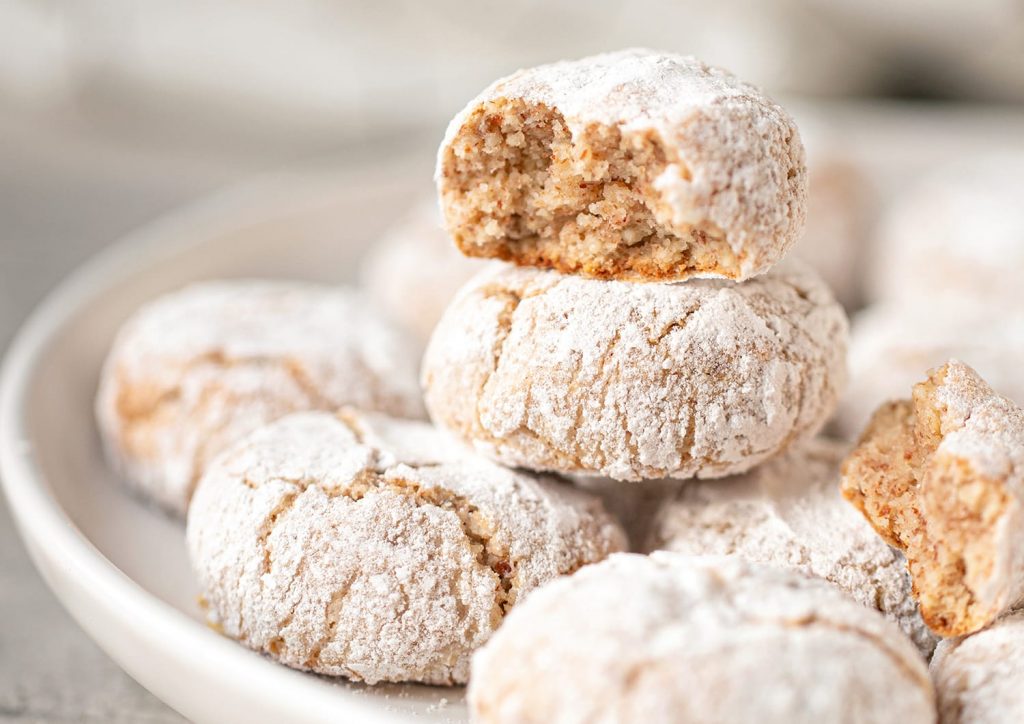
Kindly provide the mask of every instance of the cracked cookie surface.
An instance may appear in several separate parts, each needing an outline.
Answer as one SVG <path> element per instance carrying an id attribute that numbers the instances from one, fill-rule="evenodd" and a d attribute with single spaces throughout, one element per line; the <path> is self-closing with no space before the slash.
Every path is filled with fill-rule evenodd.
<path id="1" fill-rule="evenodd" d="M 846 317 L 816 273 L 794 260 L 743 284 L 699 279 L 682 284 L 644 284 L 586 279 L 553 272 L 498 264 L 475 277 L 460 292 L 436 328 L 424 358 L 422 376 L 427 407 L 433 419 L 499 462 L 531 469 L 606 476 L 621 480 L 723 476 L 744 471 L 798 440 L 813 436 L 832 412 L 845 378 Z"/>
<path id="2" fill-rule="evenodd" d="M 1021 683 L 1024 672 L 1024 612 L 1017 612 L 1000 619 L 988 628 L 967 637 L 947 639 L 939 644 L 930 667 L 938 698 L 940 724 L 1000 724 L 1024 721 L 1024 688 Z"/>
<path id="3" fill-rule="evenodd" d="M 523 70 L 493 83 L 452 120 L 439 152 L 436 177 L 447 228 L 458 247 L 469 256 L 490 257 L 599 278 L 666 280 L 706 277 L 742 280 L 765 272 L 785 254 L 802 232 L 806 211 L 806 172 L 803 146 L 791 117 L 758 89 L 691 57 L 640 50 L 628 50 Z"/>
<path id="4" fill-rule="evenodd" d="M 889 402 L 877 410 L 860 441 L 843 465 L 842 493 L 863 514 L 883 539 L 905 552 L 923 618 L 934 631 L 945 636 L 959 636 L 979 630 L 1024 599 L 1024 409 L 993 391 L 969 366 L 955 360 L 929 372 L 928 378 L 914 386 L 912 399 Z"/>
<path id="5" fill-rule="evenodd" d="M 795 447 L 742 475 L 708 482 L 689 482 L 661 507 L 654 523 L 649 547 L 690 555 L 734 555 L 753 562 L 796 571 L 828 581 L 863 605 L 876 609 L 899 626 L 928 658 L 938 640 L 921 619 L 904 562 L 843 499 L 839 491 L 840 465 L 850 446 L 819 437 Z"/>
<path id="6" fill-rule="evenodd" d="M 747 722 L 799 724 L 806 722 L 874 722 L 878 724 L 933 724 L 935 717 L 933 694 L 925 664 L 914 647 L 893 624 L 824 582 L 791 572 L 750 564 L 737 558 L 695 557 L 658 551 L 650 556 L 621 554 L 543 587 L 512 614 L 492 639 L 474 656 L 468 700 L 474 721 L 485 722 Z"/>
<path id="7" fill-rule="evenodd" d="M 596 499 L 555 480 L 508 470 L 473 455 L 427 424 L 345 409 L 339 413 L 311 412 L 292 414 L 248 436 L 217 458 L 201 481 L 189 511 L 187 535 L 190 554 L 213 623 L 229 636 L 291 667 L 370 683 L 412 681 L 435 684 L 465 683 L 470 653 L 486 641 L 511 607 L 542 583 L 624 548 L 624 535 Z"/>
<path id="8" fill-rule="evenodd" d="M 199 283 L 164 296 L 142 307 L 120 330 L 104 366 L 95 410 L 109 459 L 127 481 L 146 496 L 175 513 L 184 514 L 195 485 L 204 467 L 219 451 L 257 427 L 289 413 L 309 409 L 334 409 L 347 403 L 400 416 L 420 417 L 424 414 L 416 380 L 416 356 L 401 335 L 354 290 L 305 283 L 241 280 Z"/>

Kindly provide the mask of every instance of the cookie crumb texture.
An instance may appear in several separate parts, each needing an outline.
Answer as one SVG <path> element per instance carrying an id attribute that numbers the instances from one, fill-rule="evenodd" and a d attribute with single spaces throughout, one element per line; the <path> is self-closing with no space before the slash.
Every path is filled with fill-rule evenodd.
<path id="1" fill-rule="evenodd" d="M 876 412 L 856 449 L 843 465 L 843 492 L 886 541 L 905 552 L 924 620 L 934 631 L 946 637 L 976 632 L 1024 598 L 1024 521 L 1021 517 L 1022 475 L 1024 468 L 1024 410 L 995 392 L 967 365 L 953 361 L 931 372 L 927 380 L 914 386 L 912 399 L 887 403 Z"/>
<path id="2" fill-rule="evenodd" d="M 256 428 L 292 412 L 310 409 L 335 409 L 345 403 L 398 416 L 423 417 L 423 409 L 417 382 L 416 356 L 404 338 L 354 290 L 306 283 L 238 280 L 198 283 L 159 298 L 142 307 L 123 325 L 105 362 L 95 409 L 109 461 L 132 486 L 170 511 L 183 515 L 199 476 L 217 453 Z"/>
<path id="3" fill-rule="evenodd" d="M 190 555 L 213 621 L 227 635 L 291 667 L 369 683 L 410 681 L 437 684 L 465 683 L 472 651 L 486 641 L 510 608 L 544 582 L 625 548 L 624 535 L 595 499 L 564 484 L 504 469 L 457 448 L 428 424 L 345 410 L 335 416 L 321 412 L 296 413 L 256 432 L 219 457 L 201 481 L 189 511 L 187 536 Z"/>
<path id="4" fill-rule="evenodd" d="M 937 693 L 941 724 L 1000 724 L 1024 721 L 1024 688 L 1021 683 L 1024 672 L 1024 613 L 1016 613 L 1004 617 L 985 630 L 964 638 L 948 639 L 940 643 L 930 664 L 930 668 Z"/>
<path id="5" fill-rule="evenodd" d="M 482 272 L 464 287 L 437 327 L 424 358 L 422 376 L 427 406 L 432 418 L 492 458 L 509 465 L 566 473 L 602 475 L 621 480 L 723 476 L 744 471 L 801 439 L 812 437 L 832 413 L 845 378 L 846 316 L 819 278 L 805 265 L 790 261 L 762 276 L 741 284 L 700 279 L 683 284 L 642 284 L 586 279 L 547 271 L 502 265 Z"/>
<path id="6" fill-rule="evenodd" d="M 803 146 L 791 117 L 759 90 L 693 58 L 642 50 L 629 50 L 522 70 L 491 85 L 452 121 L 439 152 L 437 179 L 447 229 L 463 253 L 602 278 L 660 280 L 712 277 L 743 280 L 766 271 L 785 254 L 802 232 L 806 211 L 806 172 Z"/>
<path id="7" fill-rule="evenodd" d="M 788 724 L 831 722 L 891 724 L 934 724 L 934 697 L 926 666 L 912 644 L 890 622 L 823 582 L 791 572 L 751 565 L 736 558 L 702 558 L 659 552 L 649 557 L 623 553 L 544 587 L 513 613 L 489 643 L 474 656 L 468 699 L 473 720 L 488 724 L 545 722 L 750 722 Z"/>
<path id="8" fill-rule="evenodd" d="M 795 571 L 828 581 L 864 606 L 880 611 L 908 635 L 925 657 L 930 657 L 938 640 L 921 618 L 902 556 L 877 536 L 868 523 L 843 500 L 839 490 L 840 466 L 850 445 L 819 437 L 797 446 L 744 474 L 720 480 L 687 483 L 662 505 L 656 517 L 649 547 L 690 555 L 735 555 L 752 562 Z"/>

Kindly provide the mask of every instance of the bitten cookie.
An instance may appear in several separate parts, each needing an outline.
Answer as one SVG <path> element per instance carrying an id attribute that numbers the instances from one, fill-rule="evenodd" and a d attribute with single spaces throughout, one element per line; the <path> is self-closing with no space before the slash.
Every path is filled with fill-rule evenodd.
<path id="1" fill-rule="evenodd" d="M 805 217 L 806 173 L 803 147 L 792 117 L 759 90 L 693 58 L 644 50 L 627 50 L 520 71 L 491 85 L 452 120 L 440 149 L 436 175 L 446 227 L 460 249 L 469 256 L 491 257 L 595 277 L 638 280 L 680 280 L 692 277 L 715 277 L 742 280 L 765 272 L 784 255 L 801 233 Z"/>
<path id="2" fill-rule="evenodd" d="M 924 620 L 934 631 L 947 637 L 975 632 L 1024 599 L 1024 519 L 1021 508 L 1024 497 L 1024 410 L 994 392 L 970 367 L 952 360 L 913 388 L 913 399 L 888 403 L 877 411 L 858 445 L 843 465 L 843 495 L 861 511 L 883 539 L 905 552 Z"/>
<path id="3" fill-rule="evenodd" d="M 485 642 L 510 609 L 542 583 L 624 548 L 624 535 L 595 498 L 556 481 L 509 470 L 462 451 L 427 424 L 346 410 L 336 416 L 322 412 L 296 413 L 257 431 L 219 456 L 201 480 L 188 513 L 187 538 L 190 556 L 213 621 L 228 635 L 290 667 L 372 683 L 410 681 L 438 684 L 465 683 L 472 651 Z"/>
<path id="4" fill-rule="evenodd" d="M 699 279 L 683 284 L 644 284 L 586 279 L 553 272 L 503 265 L 483 271 L 464 287 L 438 325 L 425 354 L 422 375 L 427 406 L 432 418 L 494 459 L 512 466 L 630 480 L 670 477 L 718 477 L 747 470 L 797 440 L 813 436 L 831 414 L 843 382 L 847 325 L 844 313 L 819 278 L 804 265 L 792 261 L 744 284 Z"/>
<path id="5" fill-rule="evenodd" d="M 186 509 L 195 484 L 208 462 L 222 449 L 261 425 L 292 412 L 308 409 L 334 409 L 346 403 L 401 416 L 423 416 L 417 383 L 415 354 L 394 328 L 372 310 L 364 297 L 352 290 L 295 282 L 241 280 L 199 283 L 159 298 L 138 310 L 120 330 L 103 369 L 95 411 L 109 460 L 132 486 L 167 509 L 182 514 Z"/>
<path id="6" fill-rule="evenodd" d="M 435 198 L 416 206 L 393 228 L 370 249 L 360 271 L 361 285 L 389 316 L 412 334 L 418 345 L 425 346 L 438 320 L 458 289 L 487 263 L 481 260 L 469 258 L 459 253 L 442 227 Z"/>
<path id="7" fill-rule="evenodd" d="M 1024 612 L 1007 615 L 988 628 L 966 638 L 948 639 L 939 644 L 930 667 L 937 694 L 941 724 L 1001 724 L 1024 721 Z"/>
<path id="8" fill-rule="evenodd" d="M 877 536 L 868 524 L 842 498 L 839 491 L 840 464 L 849 448 L 844 444 L 821 438 L 794 447 L 745 474 L 717 481 L 688 483 L 663 505 L 654 524 L 650 547 L 692 555 L 737 555 L 752 562 L 788 569 L 824 579 L 844 591 L 862 605 L 879 610 L 902 629 L 926 657 L 931 655 L 937 641 L 920 616 L 903 558 Z"/>
<path id="9" fill-rule="evenodd" d="M 474 656 L 468 701 L 474 720 L 483 723 L 612 722 L 774 724 L 820 723 L 931 724 L 935 719 L 933 693 L 926 666 L 914 647 L 893 624 L 825 583 L 788 571 L 755 566 L 735 558 L 701 558 L 661 552 L 648 556 L 621 554 L 543 587 L 513 613 L 488 644 Z"/>
<path id="10" fill-rule="evenodd" d="M 901 397 L 920 378 L 921 372 L 955 358 L 970 364 L 994 389 L 1018 402 L 1024 402 L 1024 308 L 1000 307 L 997 314 L 990 305 L 977 301 L 948 298 L 929 299 L 927 304 L 892 302 L 878 303 L 860 312 L 853 318 L 850 336 L 849 365 L 850 379 L 834 420 L 836 432 L 847 439 L 855 439 L 864 428 L 876 408 L 884 402 Z"/>

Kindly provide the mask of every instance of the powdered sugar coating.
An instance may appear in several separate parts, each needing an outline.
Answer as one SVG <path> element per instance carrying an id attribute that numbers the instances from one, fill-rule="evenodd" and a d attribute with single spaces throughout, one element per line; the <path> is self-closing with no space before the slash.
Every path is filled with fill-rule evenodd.
<path id="1" fill-rule="evenodd" d="M 930 666 L 937 694 L 941 724 L 997 724 L 1024 721 L 1024 688 L 1020 685 L 1024 676 L 1024 611 L 1003 617 L 990 627 L 968 637 L 949 639 L 940 642 Z"/>
<path id="2" fill-rule="evenodd" d="M 622 136 L 621 148 L 638 147 L 650 141 L 656 145 L 659 162 L 651 186 L 657 197 L 648 201 L 657 222 L 682 238 L 688 238 L 692 228 L 703 229 L 722 239 L 738 259 L 738 269 L 730 278 L 742 280 L 765 272 L 785 254 L 802 232 L 806 211 L 807 181 L 803 146 L 791 116 L 759 90 L 723 70 L 704 64 L 696 58 L 641 49 L 631 49 L 522 70 L 493 83 L 452 119 L 441 146 L 436 175 L 444 208 L 447 192 L 446 175 L 453 143 L 464 125 L 485 105 L 509 99 L 554 109 L 574 139 L 597 125 L 616 129 Z M 724 276 L 708 269 L 678 274 L 673 278 Z"/>
<path id="3" fill-rule="evenodd" d="M 475 722 L 747 722 L 799 724 L 803 722 L 856 722 L 930 724 L 936 717 L 928 671 L 914 647 L 893 624 L 823 582 L 791 572 L 751 565 L 736 558 L 703 558 L 660 552 L 648 557 L 623 553 L 544 587 L 513 613 L 489 643 L 474 656 L 468 699 Z"/>
<path id="4" fill-rule="evenodd" d="M 368 251 L 360 270 L 361 285 L 389 316 L 410 332 L 418 344 L 424 346 L 446 307 L 460 287 L 482 268 L 484 262 L 461 255 L 443 229 L 436 200 L 432 198 L 416 205 Z"/>
<path id="5" fill-rule="evenodd" d="M 346 410 L 336 416 L 321 412 L 296 413 L 253 433 L 217 458 L 201 481 L 189 511 L 187 534 L 190 555 L 213 621 L 229 635 L 291 667 L 368 682 L 415 681 L 438 684 L 464 683 L 471 652 L 488 639 L 508 609 L 542 583 L 624 548 L 624 536 L 595 499 L 562 483 L 504 469 L 468 453 L 426 424 Z"/>
<path id="6" fill-rule="evenodd" d="M 133 315 L 119 332 L 104 367 L 95 408 L 109 459 L 130 483 L 164 507 L 183 514 L 195 484 L 207 462 L 228 445 L 259 426 L 292 412 L 307 409 L 333 409 L 348 403 L 401 416 L 423 416 L 416 376 L 416 356 L 398 331 L 373 310 L 362 295 L 350 289 L 298 282 L 239 280 L 198 283 L 150 302 Z"/>
<path id="7" fill-rule="evenodd" d="M 921 619 L 903 558 L 879 538 L 865 520 L 843 500 L 839 492 L 840 466 L 849 446 L 820 437 L 796 447 L 742 475 L 710 482 L 690 482 L 661 507 L 654 526 L 651 547 L 692 555 L 736 555 L 753 562 L 792 570 L 827 580 L 865 606 L 881 611 L 910 637 L 925 656 L 930 656 L 937 640 Z"/>
<path id="8" fill-rule="evenodd" d="M 1019 373 L 1024 360 L 1024 307 L 1002 306 L 997 314 L 989 304 L 962 298 L 929 298 L 927 304 L 892 302 L 872 305 L 855 316 L 851 328 L 849 361 L 850 381 L 836 416 L 836 432 L 847 438 L 856 438 L 864 428 L 875 408 L 884 401 L 904 397 L 908 389 L 920 378 L 922 371 L 941 364 L 951 358 L 957 358 L 971 365 L 999 392 L 1018 402 L 1024 402 L 1024 377 Z"/>
<path id="9" fill-rule="evenodd" d="M 845 377 L 844 361 L 847 326 L 844 313 L 819 278 L 807 267 L 793 261 L 743 284 L 698 279 L 684 284 L 642 284 L 584 279 L 551 272 L 498 265 L 479 274 L 462 290 L 437 327 L 424 358 L 422 377 L 430 416 L 488 456 L 509 465 L 578 474 L 603 475 L 622 480 L 724 476 L 746 470 L 800 439 L 812 437 L 831 414 Z"/>

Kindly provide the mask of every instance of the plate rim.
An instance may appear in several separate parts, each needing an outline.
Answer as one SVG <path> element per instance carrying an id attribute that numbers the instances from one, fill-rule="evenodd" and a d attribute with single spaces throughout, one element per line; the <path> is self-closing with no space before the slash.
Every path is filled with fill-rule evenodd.
<path id="1" fill-rule="evenodd" d="M 371 170 L 361 164 L 341 170 L 312 169 L 308 171 L 267 174 L 178 206 L 111 243 L 66 275 L 42 299 L 20 325 L 11 340 L 0 367 L 0 486 L 6 497 L 14 525 L 35 568 L 66 612 L 117 665 L 175 711 L 185 714 L 126 667 L 125 662 L 82 619 L 68 592 L 51 579 L 50 568 L 58 561 L 63 574 L 73 584 L 106 600 L 106 608 L 115 608 L 135 637 L 152 639 L 168 656 L 195 646 L 204 652 L 203 671 L 218 671 L 233 678 L 245 676 L 247 689 L 257 692 L 270 690 L 285 675 L 293 675 L 291 686 L 303 689 L 300 708 L 312 718 L 363 717 L 368 721 L 405 721 L 373 697 L 354 694 L 343 699 L 324 686 L 324 681 L 276 664 L 210 630 L 168 603 L 148 592 L 105 557 L 73 522 L 54 495 L 33 450 L 28 430 L 29 394 L 35 367 L 75 314 L 84 305 L 131 273 L 207 244 L 212 234 L 237 228 L 242 219 L 246 224 L 274 216 L 266 211 L 242 216 L 238 213 L 271 190 L 293 189 L 275 208 L 278 212 L 307 198 L 310 182 L 337 184 L 370 174 L 383 178 L 387 172 L 377 163 Z M 159 641 L 152 633 L 162 631 Z"/>

